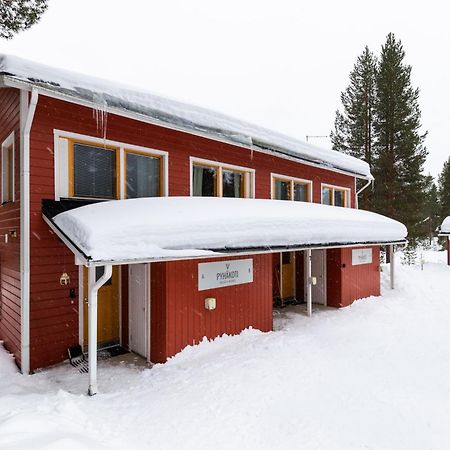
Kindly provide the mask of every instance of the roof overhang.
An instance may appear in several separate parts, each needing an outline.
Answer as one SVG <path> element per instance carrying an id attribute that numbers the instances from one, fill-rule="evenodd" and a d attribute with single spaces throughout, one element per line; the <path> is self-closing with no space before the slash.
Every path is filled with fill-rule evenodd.
<path id="1" fill-rule="evenodd" d="M 242 245 L 248 233 L 244 226 L 243 231 L 244 239 L 239 233 L 240 224 L 239 219 L 229 226 L 238 231 L 229 231 L 235 233 L 241 245 L 196 245 L 194 249 L 191 245 L 189 231 L 186 237 L 185 248 L 180 240 L 179 231 L 171 231 L 172 216 L 167 217 L 167 230 L 163 241 L 168 239 L 173 232 L 177 242 L 176 248 L 168 249 L 168 254 L 143 253 L 138 257 L 128 257 L 124 254 L 117 258 L 100 258 L 90 255 L 79 238 L 56 217 L 62 217 L 62 211 L 69 211 L 78 208 L 89 208 L 87 218 L 91 215 L 95 221 L 95 210 L 101 210 L 112 209 L 107 206 L 94 207 L 95 205 L 86 206 L 86 202 L 80 201 L 65 201 L 59 202 L 46 200 L 43 206 L 43 218 L 52 230 L 75 255 L 76 264 L 91 267 L 109 265 L 135 264 L 168 261 L 251 255 L 273 253 L 299 251 L 310 249 L 325 249 L 355 247 L 364 247 L 374 245 L 405 245 L 405 236 L 400 236 L 399 231 L 402 225 L 391 219 L 383 218 L 392 226 L 397 229 L 392 235 L 393 239 L 383 239 L 379 238 L 369 239 L 360 238 L 336 241 L 316 238 L 316 242 L 308 242 L 308 233 L 298 234 L 306 237 L 295 242 L 295 236 L 286 236 L 286 244 L 281 243 L 279 236 L 277 244 L 270 243 L 274 237 L 269 234 L 266 238 L 268 245 L 251 245 L 256 242 L 253 236 L 248 239 L 249 245 Z M 205 203 L 205 215 L 211 209 L 211 205 L 215 203 L 221 208 L 225 208 L 231 204 L 230 213 L 236 213 L 235 204 L 242 207 L 242 202 L 250 202 L 245 205 L 245 210 L 255 202 L 267 209 L 270 217 L 270 206 L 281 206 L 279 213 L 285 210 L 293 214 L 292 226 L 296 227 L 299 223 L 295 221 L 295 213 L 303 214 L 307 210 L 312 211 L 312 217 L 318 210 L 321 214 L 325 208 L 327 214 L 323 215 L 321 224 L 316 225 L 322 227 L 328 216 L 333 217 L 333 213 L 348 213 L 352 216 L 360 216 L 364 218 L 367 226 L 367 215 L 372 216 L 378 220 L 384 217 L 364 211 L 310 204 L 297 204 L 297 202 L 284 202 L 268 200 L 222 199 L 207 199 L 187 197 L 183 198 L 170 197 L 154 199 L 137 199 L 133 202 L 140 202 L 139 210 L 146 204 L 150 207 L 171 203 L 176 209 L 178 204 L 185 205 L 187 211 L 198 204 Z M 153 224 L 150 218 L 146 232 L 158 234 L 158 224 Z M 103 203 L 114 204 L 116 210 L 120 203 L 129 205 L 133 200 L 120 200 Z M 280 222 L 288 230 L 290 217 Z M 122 222 L 132 230 L 134 225 L 132 216 L 129 223 Z M 187 229 L 193 226 L 192 220 L 187 220 Z M 257 224 L 254 230 L 260 230 L 265 227 Z M 345 236 L 341 231 L 330 236 Z M 336 226 L 334 220 L 330 218 L 330 227 Z M 158 218 L 159 226 L 164 223 L 164 219 Z M 111 219 L 107 213 L 104 220 L 109 222 Z M 142 229 L 142 223 L 136 225 L 136 229 Z M 174 251 L 182 251 L 175 255 L 169 254 Z M 262 216 L 261 221 L 266 220 L 266 216 Z M 138 235 L 135 242 L 140 243 Z M 208 225 L 204 231 L 208 234 Z M 182 222 L 182 216 L 177 219 Z M 198 223 L 202 224 L 201 218 Z"/>
<path id="2" fill-rule="evenodd" d="M 308 165 L 362 179 L 373 180 L 369 166 L 366 162 L 334 150 L 322 148 L 278 132 L 261 127 L 215 111 L 158 96 L 143 89 L 123 85 L 119 83 L 44 65 L 13 56 L 0 54 L 0 86 L 12 87 L 24 90 L 38 90 L 39 94 L 95 109 L 105 113 L 110 113 L 166 128 L 194 135 L 263 153 L 267 153 L 283 159 L 290 159 Z"/>
<path id="3" fill-rule="evenodd" d="M 311 160 L 297 156 L 293 156 L 282 149 L 263 145 L 256 142 L 251 142 L 245 143 L 229 139 L 199 130 L 194 130 L 190 128 L 175 125 L 135 112 L 111 106 L 105 106 L 101 108 L 108 113 L 172 130 L 177 131 L 204 138 L 249 150 L 271 155 L 280 158 L 290 160 L 295 162 L 357 178 L 363 180 L 374 181 L 374 177 L 371 175 L 366 176 L 358 173 L 342 169 L 334 166 L 321 164 Z M 10 87 L 30 91 L 34 88 L 41 95 L 67 102 L 90 108 L 97 109 L 99 105 L 91 101 L 66 93 L 48 89 L 46 87 L 37 85 L 33 83 L 15 79 L 1 74 L 0 79 L 0 87 Z"/>

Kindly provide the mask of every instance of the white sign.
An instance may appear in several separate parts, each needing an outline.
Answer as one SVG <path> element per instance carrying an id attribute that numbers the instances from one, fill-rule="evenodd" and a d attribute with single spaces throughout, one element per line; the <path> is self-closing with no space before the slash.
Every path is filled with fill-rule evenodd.
<path id="1" fill-rule="evenodd" d="M 198 290 L 200 291 L 215 288 L 227 287 L 228 286 L 249 283 L 253 282 L 253 259 L 244 259 L 206 263 L 198 263 Z"/>
<path id="2" fill-rule="evenodd" d="M 352 265 L 357 265 L 368 264 L 372 263 L 372 250 L 373 249 L 370 248 L 366 249 L 353 249 L 352 252 Z"/>

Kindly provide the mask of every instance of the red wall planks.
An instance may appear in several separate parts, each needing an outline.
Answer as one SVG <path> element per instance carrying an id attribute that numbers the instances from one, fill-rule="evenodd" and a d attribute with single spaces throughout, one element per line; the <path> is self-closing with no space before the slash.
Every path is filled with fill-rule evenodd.
<path id="1" fill-rule="evenodd" d="M 372 263 L 352 266 L 352 248 L 332 249 L 327 250 L 327 306 L 342 307 L 350 305 L 354 300 L 371 296 L 380 296 L 380 246 L 372 247 Z"/>
<path id="2" fill-rule="evenodd" d="M 225 334 L 237 334 L 246 328 L 251 327 L 264 331 L 272 331 L 272 254 L 253 256 L 254 274 L 254 281 L 251 283 L 202 291 L 198 291 L 198 262 L 213 262 L 221 259 L 195 260 L 151 264 L 152 282 L 151 313 L 151 362 L 163 362 L 169 357 L 174 355 L 187 346 L 200 342 L 205 336 L 209 339 Z M 217 309 L 210 311 L 205 309 L 203 300 L 208 297 L 215 297 L 217 301 Z"/>
<path id="3" fill-rule="evenodd" d="M 0 340 L 4 341 L 5 348 L 14 354 L 17 362 L 20 366 L 20 350 L 21 338 L 20 312 L 21 306 L 20 287 L 20 109 L 19 90 L 4 88 L 0 90 L 0 144 L 14 131 L 14 138 L 15 196 L 15 202 L 6 204 L 0 206 L 0 300 Z M 4 236 L 11 230 L 16 230 L 17 237 L 8 236 L 8 243 L 4 243 Z M 0 174 L 1 172 L 1 157 L 0 159 Z"/>
<path id="4" fill-rule="evenodd" d="M 31 369 L 55 363 L 64 359 L 67 347 L 78 343 L 78 300 L 69 298 L 69 289 L 74 287 L 78 291 L 78 271 L 73 262 L 73 255 L 50 231 L 41 216 L 41 200 L 54 197 L 54 129 L 103 138 L 103 130 L 98 128 L 92 109 L 46 97 L 40 95 L 31 133 L 30 177 L 31 245 Z M 106 138 L 121 142 L 169 152 L 169 194 L 188 196 L 190 183 L 189 157 L 197 157 L 256 169 L 255 193 L 257 198 L 270 198 L 270 174 L 276 166 L 276 173 L 313 180 L 313 201 L 320 202 L 320 182 L 343 186 L 351 189 L 353 203 L 354 183 L 353 177 L 256 152 L 181 132 L 139 122 L 110 114 L 107 121 Z M 180 321 L 181 332 L 177 325 L 167 330 L 175 334 L 170 341 L 154 344 L 155 327 L 152 328 L 152 351 L 157 355 L 173 354 L 173 349 L 182 347 L 202 337 L 198 333 L 186 340 L 186 329 L 198 330 L 210 337 L 220 328 L 216 322 L 217 314 L 201 326 L 199 316 L 191 316 L 189 324 Z M 175 306 L 171 300 L 176 292 L 175 275 L 169 264 L 152 264 L 152 291 L 157 283 L 161 284 L 161 299 L 167 298 L 167 302 L 158 306 L 152 303 L 152 310 L 156 308 L 155 317 L 169 315 Z M 240 329 L 248 325 L 246 305 L 239 303 L 229 309 L 234 325 L 228 329 Z M 64 269 L 71 277 L 70 287 L 59 285 L 59 276 Z M 125 306 L 122 325 L 124 343 L 127 339 Z M 170 324 L 159 323 L 159 333 L 165 333 L 165 327 Z M 266 285 L 272 286 L 272 271 Z M 183 315 L 176 314 L 178 321 Z"/>

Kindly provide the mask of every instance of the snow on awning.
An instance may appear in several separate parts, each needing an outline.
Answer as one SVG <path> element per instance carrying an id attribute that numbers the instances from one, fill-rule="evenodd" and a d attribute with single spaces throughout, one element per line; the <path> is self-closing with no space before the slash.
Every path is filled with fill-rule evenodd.
<path id="1" fill-rule="evenodd" d="M 450 238 L 450 216 L 447 216 L 442 223 L 439 231 L 439 235 L 442 236 L 449 236 Z"/>
<path id="2" fill-rule="evenodd" d="M 246 253 L 254 253 L 294 249 L 403 242 L 407 234 L 406 228 L 403 224 L 381 215 L 361 210 L 309 203 L 260 199 L 211 198 L 203 197 L 159 197 L 111 201 L 92 204 L 63 212 L 47 221 L 60 237 L 82 256 L 83 264 L 99 265 L 103 262 L 118 264 L 149 261 L 179 259 Z"/>
<path id="3" fill-rule="evenodd" d="M 340 152 L 315 146 L 308 143 L 223 114 L 200 107 L 161 97 L 144 90 L 135 88 L 118 83 L 44 65 L 13 56 L 0 54 L 0 74 L 11 80 L 47 91 L 87 101 L 99 110 L 105 111 L 109 108 L 135 113 L 149 118 L 162 125 L 167 125 L 196 133 L 202 133 L 217 139 L 224 139 L 251 148 L 268 150 L 322 166 L 340 170 L 362 178 L 373 179 L 369 166 L 366 162 Z"/>

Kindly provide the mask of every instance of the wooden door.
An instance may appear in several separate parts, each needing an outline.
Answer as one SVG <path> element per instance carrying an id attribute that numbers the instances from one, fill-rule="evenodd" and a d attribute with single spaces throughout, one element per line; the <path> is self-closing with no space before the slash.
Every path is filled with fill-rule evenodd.
<path id="1" fill-rule="evenodd" d="M 113 265 L 112 276 L 98 291 L 98 315 L 97 340 L 99 348 L 103 348 L 108 346 L 120 344 L 119 309 L 119 268 Z M 84 300 L 84 345 L 88 345 L 88 270 L 84 267 L 83 276 Z M 103 275 L 103 267 L 96 267 L 96 279 Z"/>
<path id="2" fill-rule="evenodd" d="M 149 314 L 149 295 L 148 280 L 149 266 L 146 264 L 131 264 L 129 267 L 129 344 L 130 350 L 146 358 L 148 351 L 149 322 L 148 318 Z"/>
<path id="3" fill-rule="evenodd" d="M 295 252 L 282 252 L 281 255 L 281 298 L 284 299 L 293 298 L 295 294 L 294 284 L 295 284 Z"/>

